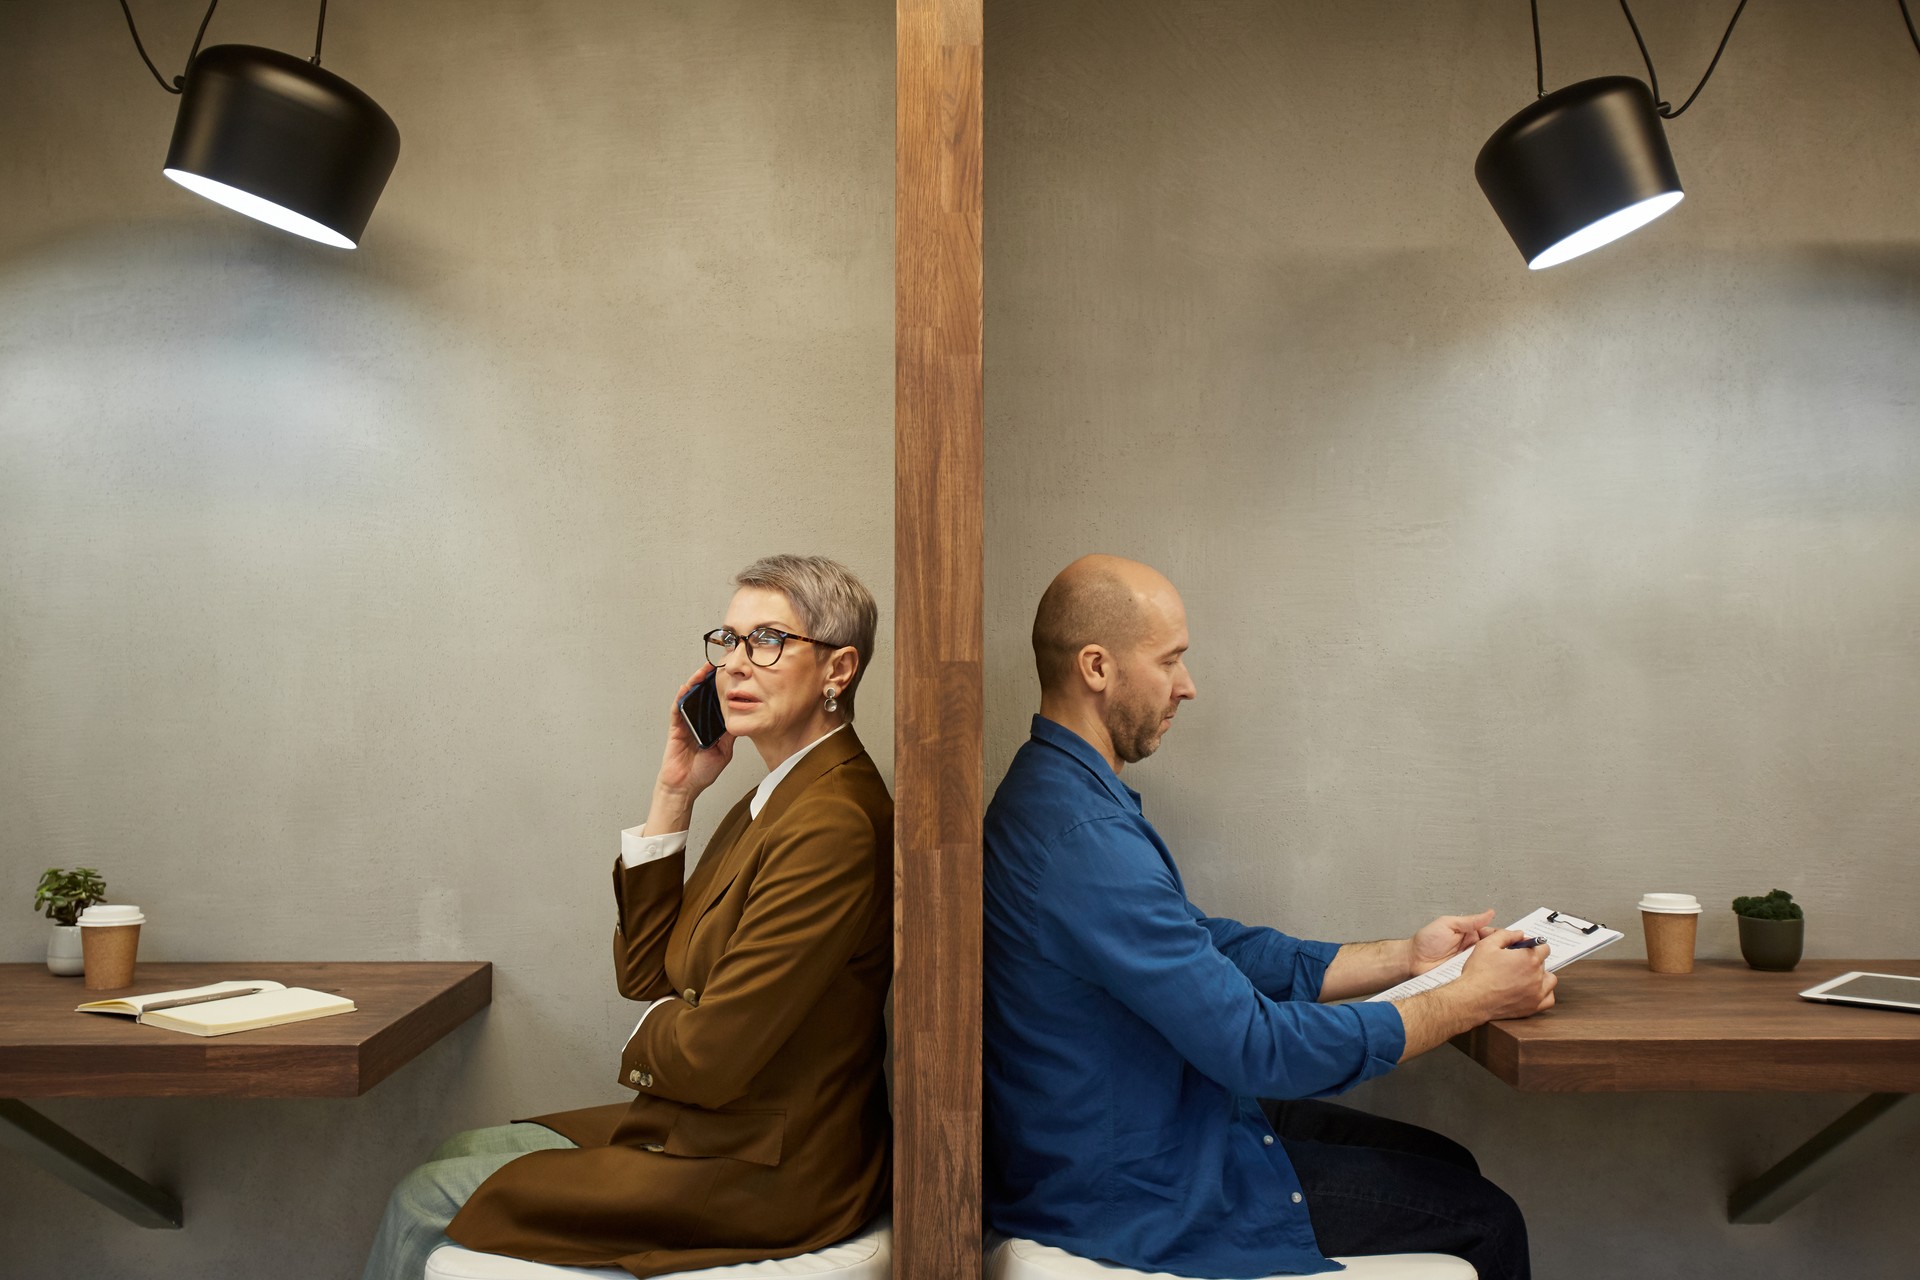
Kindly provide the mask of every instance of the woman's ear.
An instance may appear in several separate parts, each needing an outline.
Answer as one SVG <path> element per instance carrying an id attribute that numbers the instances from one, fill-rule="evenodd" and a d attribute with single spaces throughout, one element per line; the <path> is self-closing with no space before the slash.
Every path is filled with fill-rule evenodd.
<path id="1" fill-rule="evenodd" d="M 859 660 L 857 650 L 851 646 L 845 646 L 834 651 L 828 658 L 825 671 L 825 683 L 832 685 L 837 691 L 845 692 L 859 668 Z"/>

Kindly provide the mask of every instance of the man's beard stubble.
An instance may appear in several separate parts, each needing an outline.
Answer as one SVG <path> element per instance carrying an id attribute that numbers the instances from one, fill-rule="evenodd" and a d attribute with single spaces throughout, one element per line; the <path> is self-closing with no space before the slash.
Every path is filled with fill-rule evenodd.
<path id="1" fill-rule="evenodd" d="M 1112 706 L 1106 726 L 1116 754 L 1123 763 L 1136 763 L 1148 757 L 1156 750 L 1163 735 L 1162 725 L 1167 715 L 1167 708 L 1141 700 L 1137 702 L 1121 699 Z"/>

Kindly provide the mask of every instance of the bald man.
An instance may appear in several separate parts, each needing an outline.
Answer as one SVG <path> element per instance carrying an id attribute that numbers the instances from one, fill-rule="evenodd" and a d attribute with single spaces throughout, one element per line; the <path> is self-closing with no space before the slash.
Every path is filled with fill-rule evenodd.
<path id="1" fill-rule="evenodd" d="M 985 830 L 985 1045 L 988 1222 L 997 1230 L 1138 1269 L 1204 1278 L 1331 1271 L 1331 1256 L 1434 1251 L 1467 1258 L 1483 1280 L 1522 1280 L 1530 1274 L 1524 1222 L 1513 1200 L 1481 1175 L 1467 1151 L 1437 1134 L 1312 1099 L 1342 1092 L 1487 1020 L 1531 1015 L 1554 1002 L 1543 949 L 1505 949 L 1521 935 L 1489 928 L 1492 913 L 1440 917 L 1405 939 L 1337 946 L 1205 914 L 1188 901 L 1174 859 L 1120 773 L 1155 750 L 1196 688 L 1184 660 L 1189 641 L 1184 605 L 1170 581 L 1139 562 L 1089 555 L 1064 569 L 1042 597 L 1032 634 L 1042 691 L 1040 713 L 988 809 Z M 1395 1002 L 1328 1004 L 1381 991 L 1470 948 L 1462 977 L 1433 991 Z"/>

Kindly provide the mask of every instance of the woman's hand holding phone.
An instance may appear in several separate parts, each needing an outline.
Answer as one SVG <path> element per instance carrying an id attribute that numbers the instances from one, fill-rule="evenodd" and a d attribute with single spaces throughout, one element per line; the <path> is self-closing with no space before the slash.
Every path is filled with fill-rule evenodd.
<path id="1" fill-rule="evenodd" d="M 723 733 L 708 749 L 701 749 L 681 710 L 680 701 L 715 669 L 710 663 L 704 663 L 677 691 L 670 703 L 668 736 L 645 829 L 650 834 L 663 834 L 687 829 L 695 799 L 714 782 L 731 761 L 736 739 L 731 733 Z"/>

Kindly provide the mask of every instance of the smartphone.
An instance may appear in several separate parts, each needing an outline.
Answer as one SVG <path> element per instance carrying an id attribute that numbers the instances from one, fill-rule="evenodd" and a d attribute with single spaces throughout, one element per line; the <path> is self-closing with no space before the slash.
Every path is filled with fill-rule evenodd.
<path id="1" fill-rule="evenodd" d="M 679 709 L 699 748 L 704 750 L 712 747 L 726 731 L 717 684 L 717 669 L 694 685 L 678 702 Z"/>

